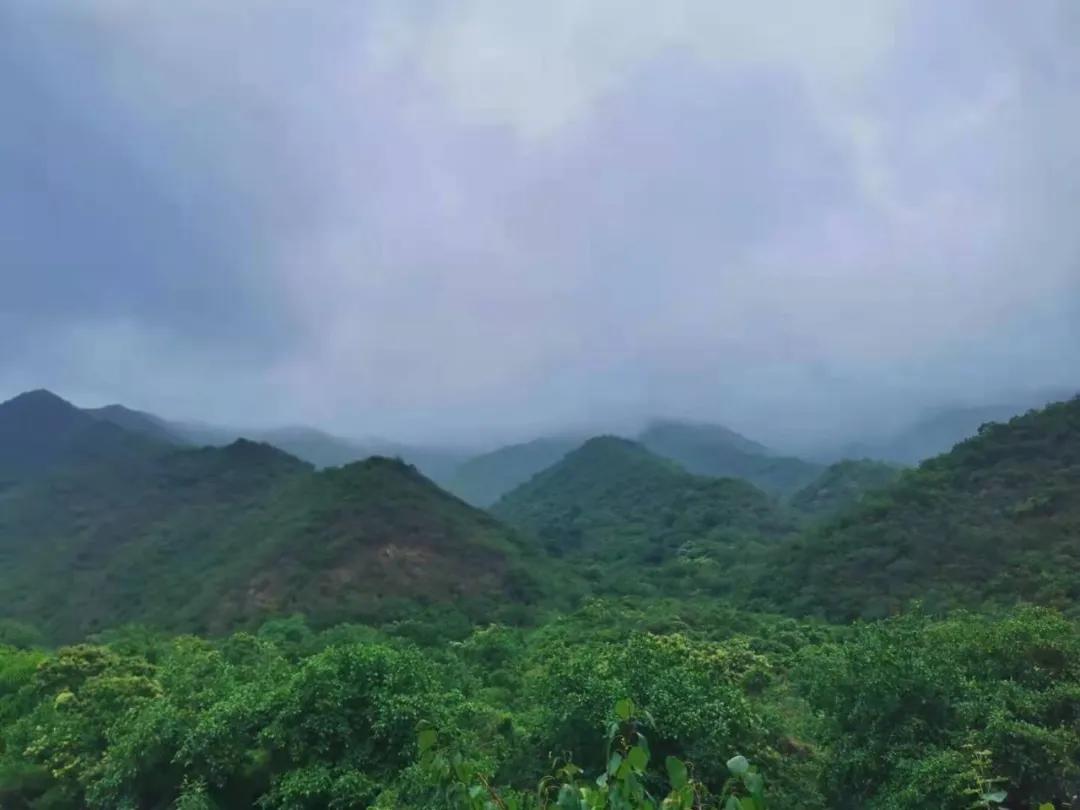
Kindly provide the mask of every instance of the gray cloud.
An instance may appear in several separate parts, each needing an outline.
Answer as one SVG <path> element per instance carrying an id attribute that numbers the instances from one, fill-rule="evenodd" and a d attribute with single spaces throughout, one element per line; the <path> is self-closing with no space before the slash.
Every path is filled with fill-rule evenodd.
<path id="1" fill-rule="evenodd" d="M 765 437 L 794 442 L 895 420 L 900 413 L 947 400 L 983 400 L 1030 388 L 1077 385 L 1080 375 L 1080 236 L 1071 221 L 1080 199 L 1079 12 L 1068 2 L 864 4 L 832 0 L 811 6 L 621 3 L 522 5 L 484 0 L 450 4 L 253 3 L 16 0 L 0 9 L 0 90 L 8 122 L 0 131 L 0 390 L 46 385 L 85 401 L 119 400 L 177 415 L 241 422 L 304 421 L 358 434 L 385 433 L 404 438 L 511 436 L 585 422 L 630 421 L 660 412 L 717 419 Z"/>

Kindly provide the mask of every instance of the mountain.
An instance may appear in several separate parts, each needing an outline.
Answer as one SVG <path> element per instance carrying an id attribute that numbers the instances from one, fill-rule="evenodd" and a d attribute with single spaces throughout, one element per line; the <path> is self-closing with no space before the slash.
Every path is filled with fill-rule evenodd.
<path id="1" fill-rule="evenodd" d="M 1075 612 L 1080 593 L 1080 397 L 1017 417 L 1003 424 L 989 424 L 954 449 L 902 474 L 892 486 L 870 496 L 803 538 L 781 547 L 756 591 L 766 604 L 800 614 L 819 614 L 835 619 L 882 616 L 902 609 L 911 599 L 920 599 L 931 609 L 1022 601 L 1046 604 Z"/>
<path id="2" fill-rule="evenodd" d="M 691 473 L 708 476 L 741 478 L 771 493 L 778 494 L 790 493 L 812 481 L 821 471 L 821 466 L 798 458 L 775 455 L 766 447 L 721 426 L 671 421 L 657 421 L 650 424 L 637 438 L 638 442 L 654 453 L 674 460 Z"/>
<path id="3" fill-rule="evenodd" d="M 183 444 L 188 443 L 168 422 L 152 414 L 128 408 L 118 403 L 98 408 L 81 409 L 86 413 L 97 419 L 105 421 L 131 432 L 140 434 L 160 442 L 175 444 Z"/>
<path id="4" fill-rule="evenodd" d="M 833 515 L 860 501 L 869 494 L 885 488 L 896 480 L 902 472 L 900 467 L 870 459 L 852 460 L 848 459 L 835 463 L 826 468 L 815 480 L 792 495 L 789 501 L 790 506 L 801 513 L 816 518 Z"/>
<path id="5" fill-rule="evenodd" d="M 1005 422 L 1030 410 L 1044 407 L 1048 403 L 1068 400 L 1074 396 L 1074 391 L 1042 390 L 1033 393 L 1015 396 L 1004 402 L 978 405 L 962 405 L 942 407 L 924 413 L 908 426 L 887 438 L 857 443 L 842 449 L 839 455 L 850 457 L 867 457 L 911 465 L 948 451 L 960 442 L 975 435 L 983 424 L 997 422 Z"/>
<path id="6" fill-rule="evenodd" d="M 470 459 L 459 466 L 445 482 L 446 488 L 470 504 L 481 507 L 489 507 L 503 495 L 528 480 L 537 473 L 554 464 L 583 442 L 581 438 L 541 438 L 525 443 L 506 446 Z"/>
<path id="7" fill-rule="evenodd" d="M 417 467 L 431 479 L 443 483 L 449 479 L 460 464 L 472 455 L 472 451 L 463 449 L 407 445 L 379 439 L 357 440 L 334 435 L 316 429 L 300 426 L 265 429 L 228 428 L 201 423 L 183 422 L 166 422 L 169 429 L 190 444 L 210 446 L 223 446 L 242 438 L 270 444 L 320 468 L 340 466 L 375 456 L 399 458 Z"/>
<path id="8" fill-rule="evenodd" d="M 73 640 L 102 628 L 133 621 L 177 631 L 219 631 L 281 613 L 303 612 L 316 622 L 390 619 L 420 605 L 439 605 L 489 617 L 535 596 L 534 572 L 540 569 L 525 541 L 490 517 L 437 488 L 414 468 L 399 461 L 379 458 L 321 471 L 269 445 L 240 440 L 224 448 L 176 449 L 127 461 L 72 469 L 10 487 L 0 494 L 0 615 L 38 625 L 54 640 Z"/>
<path id="9" fill-rule="evenodd" d="M 159 449 L 156 443 L 83 411 L 49 391 L 38 390 L 25 393 L 0 404 L 0 488 L 12 485 L 15 481 L 44 474 L 63 467 L 138 456 Z"/>
<path id="10" fill-rule="evenodd" d="M 773 499 L 744 480 L 697 477 L 630 440 L 608 436 L 592 439 L 502 498 L 491 509 L 498 518 L 537 537 L 549 553 L 579 563 L 598 590 L 620 592 L 685 592 L 689 587 L 716 591 L 729 589 L 731 566 L 747 549 L 791 534 L 796 523 Z"/>

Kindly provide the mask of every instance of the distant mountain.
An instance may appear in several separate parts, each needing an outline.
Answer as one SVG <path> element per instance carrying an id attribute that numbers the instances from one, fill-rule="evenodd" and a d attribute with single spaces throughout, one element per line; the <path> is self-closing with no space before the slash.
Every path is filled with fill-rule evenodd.
<path id="1" fill-rule="evenodd" d="M 147 412 L 130 409 L 122 405 L 114 404 L 98 408 L 81 409 L 86 413 L 100 420 L 106 421 L 131 432 L 141 434 L 157 441 L 173 444 L 185 444 L 189 442 L 166 421 Z"/>
<path id="2" fill-rule="evenodd" d="M 316 622 L 389 619 L 418 604 L 452 606 L 488 618 L 535 597 L 540 590 L 534 578 L 544 565 L 525 541 L 487 515 L 446 494 L 409 465 L 380 457 L 317 473 L 306 463 L 266 444 L 240 441 L 223 448 L 179 449 L 122 463 L 76 468 L 10 487 L 0 494 L 0 614 L 42 627 L 53 640 L 68 641 L 108 626 L 134 621 L 177 631 L 216 632 L 282 613 L 303 612 Z"/>
<path id="3" fill-rule="evenodd" d="M 762 445 L 721 426 L 671 421 L 657 421 L 649 425 L 636 439 L 654 453 L 674 460 L 691 473 L 716 477 L 734 477 L 748 481 L 769 492 L 776 494 L 791 493 L 812 481 L 821 471 L 821 466 L 798 458 L 776 455 Z"/>
<path id="4" fill-rule="evenodd" d="M 789 502 L 793 508 L 803 514 L 816 518 L 834 515 L 860 501 L 869 494 L 885 488 L 896 480 L 902 472 L 902 468 L 882 462 L 866 459 L 841 461 L 827 467 L 815 480 L 792 495 Z"/>
<path id="5" fill-rule="evenodd" d="M 1003 423 L 1030 410 L 1044 407 L 1051 402 L 1069 400 L 1075 393 L 1070 391 L 1041 391 L 1004 402 L 979 405 L 942 407 L 925 413 L 909 425 L 893 435 L 881 440 L 860 442 L 841 449 L 840 455 L 848 457 L 866 457 L 912 465 L 950 450 L 958 443 L 975 435 L 983 424 Z"/>
<path id="6" fill-rule="evenodd" d="M 757 589 L 769 607 L 779 606 L 801 615 L 818 613 L 833 619 L 882 616 L 900 610 L 912 599 L 919 598 L 931 609 L 1026 600 L 1076 612 L 1080 593 L 1080 406 L 1079 398 L 986 427 L 948 452 L 906 472 L 890 487 L 863 500 L 803 539 L 781 546 Z"/>
<path id="7" fill-rule="evenodd" d="M 223 446 L 240 438 L 268 443 L 320 468 L 340 466 L 375 456 L 399 458 L 415 466 L 431 479 L 443 483 L 447 481 L 460 464 L 472 455 L 471 450 L 407 445 L 383 440 L 356 440 L 333 435 L 316 429 L 299 426 L 265 429 L 227 428 L 199 423 L 167 422 L 169 429 L 189 443 L 202 446 Z"/>
<path id="8" fill-rule="evenodd" d="M 497 517 L 537 537 L 548 552 L 579 562 L 601 590 L 630 591 L 685 591 L 687 587 L 711 588 L 717 575 L 726 589 L 730 565 L 747 546 L 774 541 L 793 532 L 796 523 L 772 498 L 743 480 L 698 477 L 630 440 L 598 436 L 500 499 L 491 510 Z"/>
<path id="9" fill-rule="evenodd" d="M 503 495 L 528 480 L 534 475 L 562 459 L 566 454 L 580 445 L 584 439 L 562 437 L 558 438 L 541 438 L 525 443 L 506 446 L 470 459 L 459 466 L 445 482 L 446 488 L 470 504 L 481 507 L 489 507 Z"/>
<path id="10" fill-rule="evenodd" d="M 0 404 L 0 488 L 16 481 L 68 466 L 136 456 L 158 450 L 158 444 L 81 410 L 53 393 L 41 389 L 25 393 Z"/>

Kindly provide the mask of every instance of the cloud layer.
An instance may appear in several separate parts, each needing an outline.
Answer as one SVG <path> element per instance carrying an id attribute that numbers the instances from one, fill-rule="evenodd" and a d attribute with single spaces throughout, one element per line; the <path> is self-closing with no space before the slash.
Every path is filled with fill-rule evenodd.
<path id="1" fill-rule="evenodd" d="M 788 440 L 883 423 L 908 410 L 948 400 L 984 400 L 1035 387 L 1078 385 L 1080 374 L 1080 110 L 1080 9 L 1070 2 L 762 3 L 632 2 L 303 3 L 14 0 L 0 8 L 0 94 L 7 109 L 0 139 L 0 391 L 45 385 L 86 402 L 119 400 L 176 415 L 249 423 L 308 422 L 352 433 L 417 438 L 509 437 L 574 424 L 630 421 L 661 413 L 726 421 L 756 434 Z"/>

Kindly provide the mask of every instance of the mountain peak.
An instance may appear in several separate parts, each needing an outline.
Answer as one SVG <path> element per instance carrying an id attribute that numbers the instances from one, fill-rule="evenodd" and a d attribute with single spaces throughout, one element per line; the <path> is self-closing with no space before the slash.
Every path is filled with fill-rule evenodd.
<path id="1" fill-rule="evenodd" d="M 68 409 L 78 412 L 78 408 L 58 395 L 44 388 L 24 392 L 0 404 L 0 408 L 7 410 L 14 409 L 40 409 L 47 408 L 57 410 Z"/>

